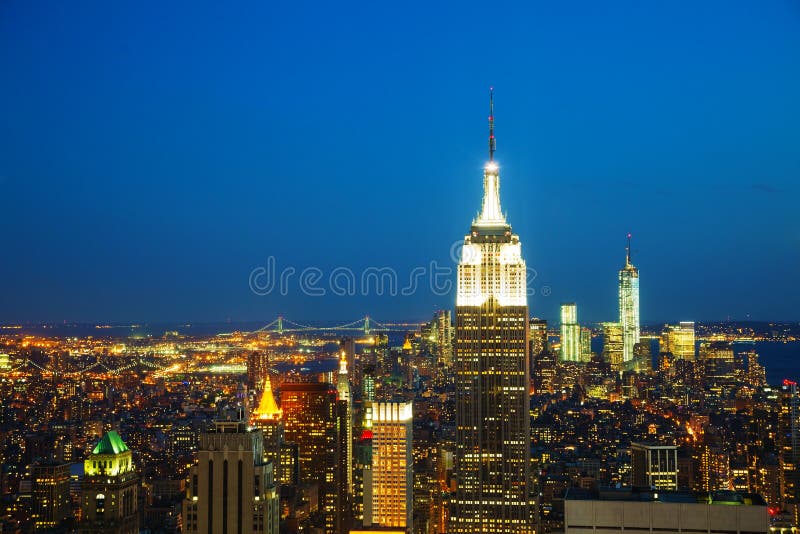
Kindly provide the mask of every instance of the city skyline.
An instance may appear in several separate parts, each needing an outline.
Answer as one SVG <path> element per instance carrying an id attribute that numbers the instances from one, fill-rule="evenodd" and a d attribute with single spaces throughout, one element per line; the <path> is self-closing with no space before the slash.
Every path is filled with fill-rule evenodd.
<path id="1" fill-rule="evenodd" d="M 253 4 L 219 18 L 212 7 L 200 4 L 190 13 L 164 5 L 158 17 L 123 6 L 83 6 L 70 10 L 9 3 L 0 19 L 0 66 L 11 75 L 0 91 L 6 126 L 0 133 L 0 224 L 9 229 L 0 270 L 0 289 L 5 296 L 0 322 L 110 321 L 191 322 L 254 320 L 278 315 L 306 319 L 352 318 L 362 315 L 423 319 L 434 309 L 452 308 L 456 295 L 420 291 L 408 296 L 256 295 L 248 285 L 248 275 L 273 256 L 280 267 L 363 270 L 391 265 L 404 281 L 415 268 L 436 261 L 455 270 L 448 248 L 461 235 L 457 222 L 475 214 L 469 202 L 480 190 L 470 178 L 485 162 L 480 149 L 483 90 L 494 84 L 501 95 L 506 209 L 517 214 L 514 226 L 528 239 L 526 261 L 536 272 L 530 313 L 555 320 L 561 302 L 576 302 L 586 323 L 614 320 L 617 315 L 616 274 L 626 233 L 634 234 L 636 266 L 645 274 L 641 290 L 641 323 L 687 320 L 795 320 L 800 288 L 791 282 L 798 261 L 800 230 L 790 201 L 797 192 L 799 104 L 797 11 L 789 4 L 774 3 L 754 12 L 743 3 L 718 2 L 697 6 L 584 5 L 580 10 L 541 5 L 493 14 L 493 40 L 475 39 L 486 22 L 477 6 L 463 5 L 458 19 L 463 26 L 455 65 L 453 44 L 440 33 L 452 13 L 442 7 L 426 8 L 426 18 L 400 14 L 403 24 L 382 23 L 387 7 L 302 13 L 284 5 L 270 13 Z M 317 38 L 331 44 L 323 53 L 308 45 Z M 208 41 L 193 37 L 214 28 Z"/>

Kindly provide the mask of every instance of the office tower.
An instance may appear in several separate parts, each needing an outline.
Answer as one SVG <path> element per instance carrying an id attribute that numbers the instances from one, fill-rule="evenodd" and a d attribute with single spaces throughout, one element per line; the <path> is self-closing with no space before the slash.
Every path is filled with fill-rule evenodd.
<path id="1" fill-rule="evenodd" d="M 280 445 L 279 459 L 277 472 L 278 476 L 277 480 L 279 485 L 284 486 L 294 486 L 298 484 L 300 480 L 299 471 L 299 461 L 298 444 L 284 441 Z"/>
<path id="2" fill-rule="evenodd" d="M 389 349 L 388 338 L 387 334 L 375 334 L 373 347 L 371 349 L 372 354 L 371 359 L 377 370 L 383 375 L 391 375 L 393 372 L 393 363 Z"/>
<path id="3" fill-rule="evenodd" d="M 585 363 L 590 361 L 592 356 L 591 343 L 592 334 L 590 329 L 586 327 L 581 327 L 580 332 L 580 357 L 581 361 Z"/>
<path id="4" fill-rule="evenodd" d="M 784 380 L 780 390 L 779 434 L 780 456 L 780 464 L 782 476 L 781 500 L 783 505 L 800 503 L 800 398 L 798 394 L 797 383 L 790 380 Z"/>
<path id="5" fill-rule="evenodd" d="M 532 358 L 533 364 L 533 386 L 535 394 L 551 393 L 554 391 L 557 368 L 556 357 L 551 351 L 545 350 Z"/>
<path id="6" fill-rule="evenodd" d="M 575 303 L 565 303 L 561 305 L 561 338 L 560 361 L 577 362 L 581 361 L 580 328 L 577 318 L 577 307 Z"/>
<path id="7" fill-rule="evenodd" d="M 548 349 L 548 339 L 547 324 L 546 320 L 535 318 L 529 319 L 529 352 L 530 376 L 534 390 L 538 392 L 536 379 L 537 365 L 537 360 L 540 354 Z"/>
<path id="8" fill-rule="evenodd" d="M 410 532 L 412 525 L 413 473 L 412 442 L 413 433 L 412 402 L 402 403 L 374 403 L 372 433 L 372 454 L 370 486 L 364 494 L 372 497 L 370 501 L 364 503 L 364 526 L 377 526 L 402 530 Z"/>
<path id="9" fill-rule="evenodd" d="M 630 244 L 631 234 L 628 234 L 627 239 L 625 266 L 619 272 L 619 321 L 622 327 L 623 339 L 623 362 L 627 362 L 633 359 L 635 346 L 640 340 L 639 292 L 639 273 L 637 269 L 631 262 L 631 249 Z"/>
<path id="10" fill-rule="evenodd" d="M 548 339 L 547 320 L 536 318 L 531 318 L 529 322 L 530 336 L 530 356 L 536 356 L 549 348 Z"/>
<path id="11" fill-rule="evenodd" d="M 277 534 L 279 519 L 279 497 L 274 478 L 273 464 L 264 460 L 262 431 L 255 429 L 248 429 L 245 421 L 241 419 L 216 421 L 212 430 L 201 434 L 196 464 L 191 468 L 183 508 L 184 532 L 217 534 L 252 533 Z"/>
<path id="12" fill-rule="evenodd" d="M 611 365 L 612 370 L 617 371 L 621 370 L 624 356 L 624 345 L 622 324 L 615 322 L 606 322 L 601 324 L 603 335 L 603 358 L 605 362 Z"/>
<path id="13" fill-rule="evenodd" d="M 435 315 L 436 327 L 437 362 L 446 368 L 451 368 L 453 364 L 453 328 L 451 318 L 451 314 L 449 310 L 438 310 Z"/>
<path id="14" fill-rule="evenodd" d="M 338 394 L 336 389 L 331 383 L 284 383 L 281 388 L 281 406 L 283 411 L 285 439 L 289 442 L 296 443 L 298 448 L 298 462 L 300 482 L 304 484 L 316 484 L 319 489 L 319 501 L 325 517 L 325 527 L 328 534 L 335 531 L 337 521 L 336 514 L 337 495 L 336 488 L 338 435 L 337 430 L 337 400 Z"/>
<path id="15" fill-rule="evenodd" d="M 494 150 L 493 117 L 490 112 L 489 161 L 484 168 L 482 209 L 465 237 L 458 269 L 456 314 L 455 369 L 456 393 L 456 461 L 457 485 L 449 531 L 469 533 L 484 531 L 500 533 L 532 533 L 532 498 L 530 470 L 530 430 L 528 372 L 528 312 L 526 288 L 526 269 L 518 236 L 513 234 L 500 207 L 498 164 L 493 160 Z"/>
<path id="16" fill-rule="evenodd" d="M 81 487 L 81 521 L 78 531 L 83 534 L 139 534 L 138 489 L 139 478 L 133 465 L 132 452 L 114 430 L 104 435 L 84 462 L 84 477 Z"/>
<path id="17" fill-rule="evenodd" d="M 252 389 L 254 389 L 260 386 L 268 375 L 268 372 L 270 363 L 269 354 L 263 351 L 254 351 L 249 354 L 247 360 L 247 386 Z"/>
<path id="18" fill-rule="evenodd" d="M 653 367 L 652 362 L 653 356 L 649 340 L 643 340 L 636 344 L 634 348 L 635 371 L 641 373 L 650 373 Z"/>
<path id="19" fill-rule="evenodd" d="M 282 411 L 276 403 L 272 389 L 269 375 L 267 374 L 264 379 L 259 403 L 250 419 L 251 425 L 262 431 L 264 460 L 272 463 L 275 481 L 280 481 L 280 450 L 283 439 L 283 422 Z"/>
<path id="20" fill-rule="evenodd" d="M 29 471 L 31 483 L 31 518 L 35 531 L 57 529 L 71 514 L 70 487 L 70 467 L 68 463 L 54 462 L 37 462 L 30 466 Z"/>
<path id="21" fill-rule="evenodd" d="M 754 389 L 765 387 L 767 383 L 766 380 L 766 372 L 764 367 L 759 362 L 759 354 L 754 350 L 746 352 L 747 364 L 747 375 L 746 373 L 747 383 Z"/>
<path id="22" fill-rule="evenodd" d="M 700 357 L 699 360 L 703 367 L 706 385 L 710 387 L 711 391 L 720 394 L 726 389 L 725 386 L 732 386 L 735 381 L 735 366 L 733 349 L 730 343 L 725 341 L 707 341 L 701 343 L 699 353 Z"/>
<path id="23" fill-rule="evenodd" d="M 641 487 L 668 490 L 678 490 L 677 447 L 674 445 L 648 444 L 631 442 L 631 485 L 635 487 Z"/>
<path id="24" fill-rule="evenodd" d="M 682 321 L 677 325 L 665 325 L 660 342 L 660 352 L 671 352 L 676 360 L 683 359 L 691 361 L 695 360 L 695 323 Z"/>
<path id="25" fill-rule="evenodd" d="M 373 367 L 367 367 L 364 371 L 364 375 L 361 386 L 360 435 L 354 453 L 355 458 L 354 481 L 354 510 L 356 518 L 363 521 L 365 510 L 371 506 L 372 472 L 372 440 L 373 436 L 372 427 L 373 416 L 372 416 L 375 397 L 375 371 Z"/>
<path id="26" fill-rule="evenodd" d="M 342 350 L 340 356 L 340 366 L 337 381 L 337 388 L 338 398 L 336 403 L 337 421 L 336 477 L 336 509 L 337 513 L 336 518 L 337 524 L 335 529 L 339 532 L 344 532 L 349 529 L 349 522 L 353 490 L 353 457 L 352 453 L 353 437 L 352 403 L 348 373 L 348 356 L 346 350 Z"/>

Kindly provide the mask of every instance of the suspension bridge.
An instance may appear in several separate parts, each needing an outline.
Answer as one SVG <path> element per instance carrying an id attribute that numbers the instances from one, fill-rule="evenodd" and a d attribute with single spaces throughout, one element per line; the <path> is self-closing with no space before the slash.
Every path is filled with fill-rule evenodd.
<path id="1" fill-rule="evenodd" d="M 249 333 L 272 332 L 280 334 L 296 332 L 316 332 L 359 331 L 367 335 L 375 333 L 394 331 L 405 331 L 418 328 L 421 323 L 381 323 L 367 316 L 351 322 L 339 325 L 323 326 L 306 325 L 294 322 L 287 319 L 282 316 L 279 316 L 270 323 Z"/>
<path id="2" fill-rule="evenodd" d="M 6 372 L 13 373 L 21 372 L 28 368 L 37 370 L 45 374 L 56 375 L 81 375 L 85 373 L 105 373 L 113 375 L 118 375 L 125 371 L 137 368 L 159 371 L 165 371 L 171 368 L 172 364 L 160 364 L 141 358 L 136 358 L 122 366 L 114 368 L 110 367 L 107 363 L 97 359 L 93 362 L 89 363 L 78 369 L 56 370 L 52 362 L 48 365 L 42 365 L 28 358 L 19 362 Z"/>

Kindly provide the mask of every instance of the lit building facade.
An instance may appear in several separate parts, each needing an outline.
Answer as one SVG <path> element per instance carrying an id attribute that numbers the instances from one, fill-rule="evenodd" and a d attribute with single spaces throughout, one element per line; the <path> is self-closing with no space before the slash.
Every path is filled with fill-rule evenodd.
<path id="1" fill-rule="evenodd" d="M 696 352 L 695 345 L 695 322 L 683 321 L 676 325 L 666 325 L 662 334 L 660 342 L 660 352 L 667 352 L 672 353 L 675 359 L 681 359 L 694 361 Z"/>
<path id="2" fill-rule="evenodd" d="M 678 484 L 677 447 L 673 445 L 648 444 L 632 442 L 631 447 L 631 485 L 635 487 L 641 487 L 666 490 L 678 490 Z"/>
<path id="3" fill-rule="evenodd" d="M 53 462 L 39 462 L 30 466 L 31 491 L 31 517 L 35 530 L 55 529 L 60 526 L 62 522 L 71 516 L 70 495 L 70 467 L 69 463 Z"/>
<path id="4" fill-rule="evenodd" d="M 278 406 L 273 393 L 270 378 L 268 373 L 264 378 L 259 404 L 253 412 L 250 419 L 251 425 L 262 431 L 264 460 L 273 464 L 275 480 L 280 480 L 280 453 L 283 440 L 283 424 L 282 411 Z"/>
<path id="5" fill-rule="evenodd" d="M 365 495 L 371 498 L 364 504 L 364 526 L 373 526 L 410 530 L 412 526 L 413 474 L 412 440 L 413 436 L 412 402 L 396 403 L 373 403 L 372 439 L 370 487 L 365 491 Z"/>
<path id="6" fill-rule="evenodd" d="M 577 315 L 577 305 L 574 303 L 563 303 L 561 307 L 560 342 L 561 343 L 560 356 L 560 361 L 577 362 L 582 361 L 581 354 L 581 328 L 578 322 Z"/>
<path id="7" fill-rule="evenodd" d="M 283 411 L 285 440 L 297 445 L 297 453 L 300 483 L 319 484 L 319 503 L 325 515 L 326 532 L 335 532 L 337 522 L 337 453 L 338 445 L 337 403 L 338 395 L 337 390 L 331 383 L 284 383 L 281 387 L 281 407 Z"/>
<path id="8" fill-rule="evenodd" d="M 627 362 L 633 359 L 635 346 L 640 340 L 639 271 L 631 262 L 630 235 L 628 233 L 628 243 L 626 249 L 626 260 L 625 265 L 619 272 L 619 313 L 623 336 L 623 362 Z"/>
<path id="9" fill-rule="evenodd" d="M 796 382 L 789 380 L 784 380 L 780 390 L 779 436 L 780 450 L 780 466 L 782 473 L 781 501 L 783 505 L 800 503 L 800 399 Z"/>
<path id="10" fill-rule="evenodd" d="M 240 533 L 245 532 L 269 534 L 277 534 L 279 521 L 279 497 L 274 477 L 273 464 L 264 460 L 263 437 L 261 430 L 248 428 L 244 420 L 217 421 L 212 431 L 201 434 L 197 462 L 190 471 L 186 498 L 183 505 L 184 532 L 223 533 Z"/>
<path id="11" fill-rule="evenodd" d="M 349 521 L 352 514 L 353 474 L 353 428 L 352 403 L 348 370 L 348 355 L 346 350 L 342 350 L 340 356 L 340 366 L 337 381 L 337 389 L 338 397 L 336 406 L 337 418 L 336 478 L 336 523 L 336 531 L 343 532 L 349 529 Z"/>
<path id="12" fill-rule="evenodd" d="M 623 329 L 621 324 L 617 322 L 606 322 L 601 324 L 603 335 L 603 358 L 606 363 L 610 364 L 613 370 L 618 371 L 622 368 L 624 353 L 624 348 Z"/>
<path id="13" fill-rule="evenodd" d="M 465 238 L 458 269 L 456 311 L 455 364 L 456 400 L 456 473 L 457 481 L 449 532 L 527 533 L 533 531 L 530 465 L 530 442 L 528 336 L 528 315 L 525 262 L 522 257 L 519 237 L 513 234 L 500 207 L 498 164 L 493 160 L 494 148 L 493 118 L 490 114 L 489 161 L 484 169 L 482 209 Z"/>
<path id="14" fill-rule="evenodd" d="M 114 430 L 104 435 L 84 462 L 84 477 L 81 487 L 81 522 L 78 529 L 81 534 L 139 534 L 138 495 L 139 478 L 133 465 L 132 452 Z"/>

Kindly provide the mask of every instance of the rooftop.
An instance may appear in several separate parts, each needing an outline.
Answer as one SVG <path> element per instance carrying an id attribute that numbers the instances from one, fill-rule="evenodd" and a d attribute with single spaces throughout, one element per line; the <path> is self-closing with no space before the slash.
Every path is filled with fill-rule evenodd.
<path id="1" fill-rule="evenodd" d="M 764 500 L 759 494 L 729 491 L 701 492 L 679 491 L 668 491 L 646 488 L 624 488 L 603 487 L 594 489 L 569 488 L 565 496 L 565 500 L 633 501 L 648 502 L 689 503 L 727 505 L 744 505 L 767 506 Z"/>
<path id="2" fill-rule="evenodd" d="M 118 454 L 130 450 L 116 431 L 108 431 L 102 438 L 92 451 L 92 454 L 104 454 L 102 455 Z"/>

